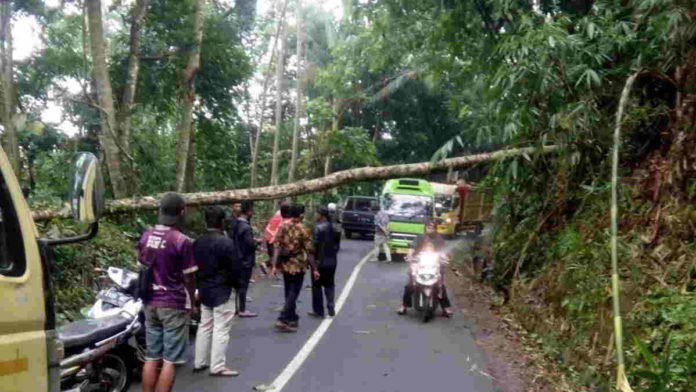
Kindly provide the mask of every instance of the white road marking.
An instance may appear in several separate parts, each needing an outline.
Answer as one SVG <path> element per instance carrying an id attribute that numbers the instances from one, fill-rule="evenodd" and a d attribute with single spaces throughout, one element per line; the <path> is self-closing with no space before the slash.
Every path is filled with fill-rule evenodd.
<path id="1" fill-rule="evenodd" d="M 334 318 L 328 318 L 323 320 L 301 349 L 275 380 L 271 385 L 273 386 L 273 391 L 281 391 L 287 383 L 299 369 L 312 351 L 322 338 L 330 326 L 333 322 Z M 353 270 L 335 305 L 336 317 L 339 314 L 350 293 L 360 271 L 363 266 L 370 257 L 373 252 L 369 252 L 358 264 Z"/>

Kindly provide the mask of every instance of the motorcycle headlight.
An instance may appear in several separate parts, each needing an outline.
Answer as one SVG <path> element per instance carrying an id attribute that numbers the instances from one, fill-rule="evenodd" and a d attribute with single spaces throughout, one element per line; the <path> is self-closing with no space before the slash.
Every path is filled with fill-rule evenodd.
<path id="1" fill-rule="evenodd" d="M 427 266 L 434 266 L 438 264 L 439 260 L 439 254 L 434 252 L 424 252 L 420 254 L 419 259 L 418 261 L 420 265 Z"/>
<path id="2" fill-rule="evenodd" d="M 452 223 L 452 222 L 451 218 L 448 218 L 444 221 L 447 223 Z"/>

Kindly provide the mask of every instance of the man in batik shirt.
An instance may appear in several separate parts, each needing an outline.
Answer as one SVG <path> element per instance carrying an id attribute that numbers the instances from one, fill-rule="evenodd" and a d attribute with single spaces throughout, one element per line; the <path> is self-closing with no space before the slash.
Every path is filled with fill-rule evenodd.
<path id="1" fill-rule="evenodd" d="M 311 264 L 315 280 L 320 276 L 314 260 L 314 248 L 311 233 L 301 222 L 303 210 L 302 206 L 294 205 L 290 207 L 290 220 L 282 225 L 275 237 L 273 265 L 274 270 L 282 270 L 285 288 L 285 303 L 275 327 L 284 332 L 297 332 L 299 317 L 296 311 L 296 302 L 302 289 L 305 272 Z"/>

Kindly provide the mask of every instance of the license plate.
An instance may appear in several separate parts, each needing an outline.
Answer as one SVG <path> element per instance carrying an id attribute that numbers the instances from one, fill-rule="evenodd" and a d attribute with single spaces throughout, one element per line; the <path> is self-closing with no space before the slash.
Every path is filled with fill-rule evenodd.
<path id="1" fill-rule="evenodd" d="M 399 247 L 394 249 L 394 252 L 398 254 L 407 254 L 409 252 L 409 248 L 401 248 Z"/>
<path id="2" fill-rule="evenodd" d="M 106 291 L 102 291 L 98 293 L 97 298 L 103 301 L 118 307 L 123 306 L 128 300 L 127 296 L 121 293 L 111 290 Z"/>

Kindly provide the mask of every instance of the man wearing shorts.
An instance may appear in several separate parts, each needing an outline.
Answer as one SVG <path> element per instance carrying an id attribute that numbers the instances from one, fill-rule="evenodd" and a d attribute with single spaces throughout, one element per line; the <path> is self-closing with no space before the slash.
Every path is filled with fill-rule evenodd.
<path id="1" fill-rule="evenodd" d="M 185 205 L 184 199 L 177 193 L 169 192 L 162 197 L 159 208 L 158 225 L 147 230 L 142 236 L 138 244 L 139 258 L 140 263 L 152 269 L 152 284 L 148 292 L 145 307 L 147 352 L 142 378 L 143 392 L 170 392 L 173 387 L 176 371 L 176 365 L 185 363 L 184 357 L 188 338 L 188 329 L 195 287 L 195 274 L 197 267 L 193 256 L 191 239 L 181 233 L 177 227 L 182 226 L 184 221 Z"/>

